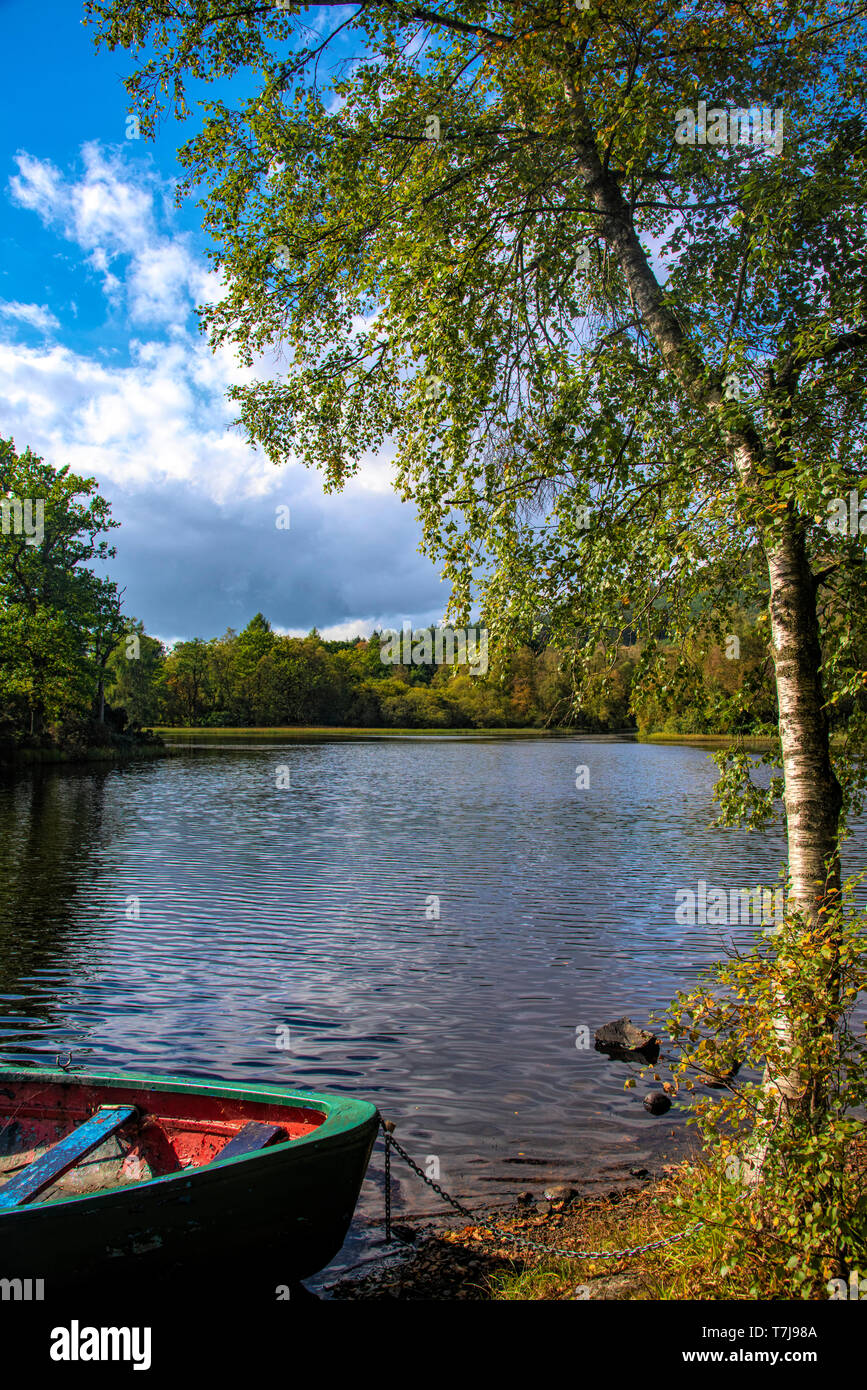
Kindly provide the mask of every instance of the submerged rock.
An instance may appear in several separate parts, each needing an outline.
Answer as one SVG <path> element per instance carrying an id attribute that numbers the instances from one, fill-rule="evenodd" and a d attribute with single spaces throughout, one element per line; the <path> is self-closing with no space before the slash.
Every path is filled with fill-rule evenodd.
<path id="1" fill-rule="evenodd" d="M 654 1115 L 661 1115 L 666 1113 L 671 1107 L 671 1100 L 662 1091 L 648 1093 L 643 1100 L 644 1108 L 650 1113 Z"/>

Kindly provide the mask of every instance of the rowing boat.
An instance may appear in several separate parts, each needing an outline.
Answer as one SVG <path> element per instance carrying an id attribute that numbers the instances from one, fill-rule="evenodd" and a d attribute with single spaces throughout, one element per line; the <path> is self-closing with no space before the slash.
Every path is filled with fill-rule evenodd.
<path id="1" fill-rule="evenodd" d="M 378 1111 L 365 1101 L 256 1083 L 230 1085 L 189 1078 L 126 1073 L 106 1075 L 40 1068 L 0 1069 L 0 1279 L 43 1280 L 49 1289 L 63 1289 L 89 1281 L 102 1283 L 130 1270 L 160 1279 L 231 1270 L 266 1287 L 291 1284 L 320 1270 L 339 1252 L 350 1224 L 377 1131 Z"/>

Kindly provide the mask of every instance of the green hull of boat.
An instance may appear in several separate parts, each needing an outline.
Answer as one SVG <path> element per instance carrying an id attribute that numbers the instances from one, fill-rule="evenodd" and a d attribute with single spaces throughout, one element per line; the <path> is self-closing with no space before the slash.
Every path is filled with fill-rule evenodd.
<path id="1" fill-rule="evenodd" d="M 324 1268 L 340 1250 L 350 1224 L 378 1129 L 378 1111 L 368 1102 L 333 1095 L 296 1091 L 269 1084 L 226 1085 L 202 1080 L 137 1073 L 103 1074 L 33 1068 L 14 1071 L 0 1068 L 0 1099 L 6 1108 L 6 1144 L 2 1144 L 4 1114 L 0 1111 L 0 1154 L 9 1152 L 17 1098 L 23 1085 L 31 1097 L 36 1084 L 53 1113 L 82 1086 L 103 1105 L 138 1103 L 156 1110 L 162 1105 L 206 1115 L 210 1106 L 216 1115 L 274 1113 L 274 1107 L 317 1112 L 316 1126 L 308 1133 L 223 1162 L 201 1161 L 201 1165 L 80 1195 L 55 1194 L 0 1213 L 0 1278 L 44 1280 L 47 1294 L 89 1283 L 107 1287 L 131 1274 L 147 1283 L 207 1279 L 237 1281 L 247 1298 L 255 1289 L 273 1300 L 279 1287 L 292 1284 Z"/>

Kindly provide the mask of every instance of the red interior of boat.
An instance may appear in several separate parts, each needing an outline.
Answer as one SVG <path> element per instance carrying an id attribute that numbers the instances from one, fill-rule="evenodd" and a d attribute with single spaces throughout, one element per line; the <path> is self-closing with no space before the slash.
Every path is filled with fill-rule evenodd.
<path id="1" fill-rule="evenodd" d="M 94 1115 L 100 1106 L 136 1105 L 139 1115 L 56 1184 L 60 1196 L 108 1185 L 137 1182 L 210 1163 L 250 1120 L 280 1125 L 284 1132 L 281 1142 L 306 1135 L 322 1124 L 326 1116 L 318 1110 L 276 1102 L 248 1101 L 215 1096 L 78 1083 L 71 1079 L 67 1084 L 32 1082 L 0 1083 L 0 1180 L 13 1174 Z"/>

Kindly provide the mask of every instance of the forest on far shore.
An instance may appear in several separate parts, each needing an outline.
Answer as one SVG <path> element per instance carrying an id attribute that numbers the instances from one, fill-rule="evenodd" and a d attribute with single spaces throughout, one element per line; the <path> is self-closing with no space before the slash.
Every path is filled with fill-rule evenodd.
<path id="1" fill-rule="evenodd" d="M 108 660 L 105 689 L 109 703 L 138 725 L 210 727 L 273 727 L 293 725 L 412 728 L 488 728 L 570 726 L 591 732 L 623 731 L 689 733 L 754 731 L 776 720 L 773 691 L 764 644 L 745 618 L 734 660 L 718 645 L 696 656 L 690 672 L 691 699 L 684 698 L 682 666 L 672 658 L 672 677 L 633 708 L 632 678 L 641 652 L 639 646 L 620 645 L 614 667 L 599 664 L 579 705 L 572 701 L 570 672 L 563 654 L 547 644 L 525 645 L 502 655 L 491 645 L 489 670 L 473 675 L 468 665 L 391 664 L 382 660 L 386 635 L 325 641 L 315 629 L 304 638 L 278 635 L 260 612 L 239 633 L 230 629 L 218 639 L 177 642 L 170 651 L 135 624 L 134 639 L 119 643 Z M 743 692 L 735 718 L 730 709 L 732 693 Z"/>

